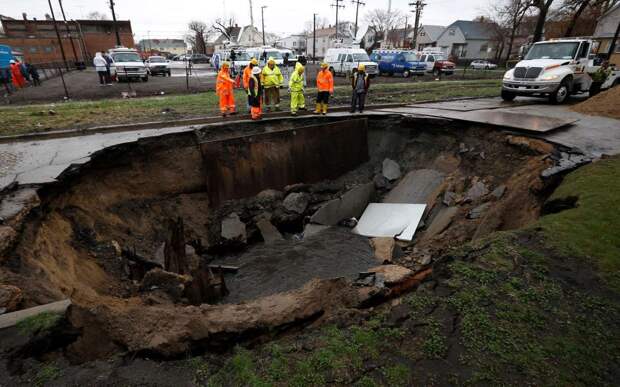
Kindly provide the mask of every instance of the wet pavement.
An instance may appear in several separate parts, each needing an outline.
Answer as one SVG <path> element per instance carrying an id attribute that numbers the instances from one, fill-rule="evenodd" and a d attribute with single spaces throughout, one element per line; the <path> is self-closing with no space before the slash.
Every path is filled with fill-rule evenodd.
<path id="1" fill-rule="evenodd" d="M 39 184 L 53 181 L 61 172 L 72 164 L 87 162 L 92 153 L 113 145 L 134 141 L 140 138 L 191 130 L 193 126 L 179 126 L 156 129 L 146 129 L 135 131 L 103 133 L 56 139 L 4 143 L 0 143 L 0 190 L 15 181 L 21 184 Z M 409 108 L 398 108 L 398 113 L 415 115 L 419 108 L 450 110 L 450 118 L 458 120 L 458 113 L 471 114 L 477 111 L 497 111 L 535 115 L 566 120 L 577 120 L 573 125 L 536 136 L 562 145 L 578 149 L 592 156 L 620 154 L 620 120 L 596 116 L 590 116 L 571 111 L 567 105 L 549 105 L 543 101 L 532 99 L 520 99 L 515 103 L 505 103 L 499 98 L 482 98 L 480 99 L 416 105 Z M 368 111 L 367 114 L 392 114 L 389 109 L 374 111 Z M 331 113 L 330 116 L 348 116 L 350 113 Z"/>

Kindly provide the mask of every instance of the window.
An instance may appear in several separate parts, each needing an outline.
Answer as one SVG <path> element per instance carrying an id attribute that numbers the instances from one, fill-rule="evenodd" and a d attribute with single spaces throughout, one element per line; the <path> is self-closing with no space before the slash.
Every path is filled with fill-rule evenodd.
<path id="1" fill-rule="evenodd" d="M 480 52 L 487 52 L 489 45 L 485 43 L 480 46 Z"/>
<path id="2" fill-rule="evenodd" d="M 298 42 L 293 42 L 293 47 L 296 47 L 296 43 Z"/>
<path id="3" fill-rule="evenodd" d="M 451 29 L 448 31 L 450 36 L 454 36 L 455 34 L 455 30 L 453 29 Z"/>
<path id="4" fill-rule="evenodd" d="M 435 60 L 434 56 L 433 55 L 429 55 L 427 59 L 428 62 L 434 62 Z"/>
<path id="5" fill-rule="evenodd" d="M 426 34 L 423 30 L 422 33 L 421 31 L 419 35 L 422 36 L 426 36 Z"/>
<path id="6" fill-rule="evenodd" d="M 588 57 L 589 49 L 589 43 L 585 42 L 583 42 L 580 49 L 578 58 L 586 58 Z"/>
<path id="7" fill-rule="evenodd" d="M 38 50 L 37 47 L 30 47 L 29 50 L 30 53 L 37 53 Z"/>
<path id="8" fill-rule="evenodd" d="M 54 51 L 54 48 L 50 46 L 46 46 L 48 47 L 44 47 L 44 51 L 47 53 L 50 53 Z"/>
<path id="9" fill-rule="evenodd" d="M 353 62 L 353 58 L 350 54 L 346 56 L 346 61 L 349 62 Z"/>

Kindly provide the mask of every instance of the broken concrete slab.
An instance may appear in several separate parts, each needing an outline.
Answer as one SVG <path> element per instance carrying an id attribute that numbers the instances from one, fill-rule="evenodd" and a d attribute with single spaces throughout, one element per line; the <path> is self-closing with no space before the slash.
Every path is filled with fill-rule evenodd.
<path id="1" fill-rule="evenodd" d="M 330 228 L 332 226 L 319 225 L 310 223 L 305 226 L 303 234 L 304 238 L 308 238 L 312 236 L 322 232 Z"/>
<path id="2" fill-rule="evenodd" d="M 302 192 L 294 192 L 287 195 L 283 203 L 284 208 L 289 211 L 299 214 L 303 214 L 307 208 L 309 203 L 309 198 L 307 194 Z"/>
<path id="3" fill-rule="evenodd" d="M 384 296 L 391 297 L 398 296 L 420 284 L 425 279 L 432 274 L 432 267 L 417 273 L 405 267 L 397 265 L 382 265 L 368 270 L 368 273 L 372 273 L 376 276 L 375 285 L 380 284 L 384 285 L 388 289 L 388 293 Z"/>
<path id="4" fill-rule="evenodd" d="M 4 310 L 4 312 L 13 312 L 17 309 L 23 298 L 22 292 L 20 288 L 10 285 L 0 285 L 0 310 Z M 1 315 L 3 312 L 0 312 Z"/>
<path id="5" fill-rule="evenodd" d="M 259 220 L 256 224 L 260 232 L 263 239 L 266 244 L 270 244 L 284 239 L 276 227 L 268 220 L 263 218 Z"/>
<path id="6" fill-rule="evenodd" d="M 477 219 L 484 215 L 484 214 L 488 209 L 491 205 L 491 203 L 485 203 L 481 205 L 480 205 L 469 211 L 468 215 L 467 213 L 467 218 L 470 219 Z"/>
<path id="7" fill-rule="evenodd" d="M 319 208 L 311 218 L 309 222 L 324 225 L 334 226 L 344 219 L 356 218 L 359 219 L 375 192 L 374 183 L 368 183 L 354 188 L 347 192 L 340 198 L 329 201 Z"/>
<path id="8" fill-rule="evenodd" d="M 391 263 L 393 259 L 399 256 L 400 246 L 397 245 L 393 237 L 378 237 L 370 239 L 370 243 L 374 251 L 374 256 L 377 261 L 382 264 L 386 264 Z"/>
<path id="9" fill-rule="evenodd" d="M 507 188 L 506 185 L 501 185 L 499 186 L 491 192 L 491 195 L 497 199 L 497 200 L 501 199 L 504 195 L 506 191 Z"/>
<path id="10" fill-rule="evenodd" d="M 401 170 L 399 165 L 396 161 L 386 158 L 382 164 L 382 175 L 386 178 L 391 181 L 399 179 L 401 176 Z"/>
<path id="11" fill-rule="evenodd" d="M 236 213 L 232 213 L 222 220 L 221 227 L 221 235 L 225 240 L 245 242 L 247 238 L 246 230 L 246 226 L 240 219 Z"/>
<path id="12" fill-rule="evenodd" d="M 433 219 L 424 236 L 425 239 L 429 239 L 441 234 L 444 230 L 448 228 L 457 214 L 459 210 L 459 208 L 455 206 L 451 207 L 445 207 L 441 209 Z"/>
<path id="13" fill-rule="evenodd" d="M 71 304 L 71 299 L 66 299 L 64 300 L 55 302 L 26 309 L 21 310 L 14 312 L 0 315 L 0 329 L 11 327 L 15 325 L 19 322 L 25 319 L 45 312 L 50 313 L 57 313 L 64 314 Z"/>
<path id="14" fill-rule="evenodd" d="M 454 192 L 450 191 L 446 191 L 443 196 L 442 203 L 448 207 L 453 206 L 456 204 L 457 194 Z"/>
<path id="15" fill-rule="evenodd" d="M 481 181 L 476 181 L 470 188 L 467 192 L 465 196 L 465 202 L 474 202 L 480 199 L 488 194 L 489 191 L 485 183 Z"/>
<path id="16" fill-rule="evenodd" d="M 429 169 L 420 169 L 409 172 L 384 198 L 383 203 L 428 203 L 444 181 L 444 174 L 435 170 Z"/>
<path id="17" fill-rule="evenodd" d="M 395 237 L 400 240 L 411 241 L 426 208 L 426 204 L 409 204 L 387 203 L 371 203 L 367 207 L 359 221 L 358 225 L 353 229 L 354 233 L 370 237 Z"/>

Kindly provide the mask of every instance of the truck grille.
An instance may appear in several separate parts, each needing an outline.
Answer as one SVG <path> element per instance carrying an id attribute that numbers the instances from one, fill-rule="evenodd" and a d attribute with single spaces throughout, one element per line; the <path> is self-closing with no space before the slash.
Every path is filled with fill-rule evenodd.
<path id="1" fill-rule="evenodd" d="M 366 72 L 370 74 L 371 73 L 375 73 L 377 69 L 377 67 L 373 65 L 368 65 L 370 66 L 366 66 Z"/>
<path id="2" fill-rule="evenodd" d="M 137 72 L 138 70 L 138 68 L 131 68 L 127 67 L 126 66 L 125 71 L 130 72 Z"/>
<path id="3" fill-rule="evenodd" d="M 521 67 L 516 67 L 514 73 L 514 77 L 517 78 L 534 79 L 538 77 L 542 71 L 542 67 L 533 67 L 529 68 Z"/>

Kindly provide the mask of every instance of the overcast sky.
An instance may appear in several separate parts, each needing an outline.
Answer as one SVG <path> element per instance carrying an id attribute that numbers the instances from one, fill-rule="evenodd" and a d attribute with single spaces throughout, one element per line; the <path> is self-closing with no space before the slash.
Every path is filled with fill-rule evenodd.
<path id="1" fill-rule="evenodd" d="M 249 0 L 115 0 L 118 19 L 130 19 L 137 40 L 148 37 L 154 38 L 182 38 L 186 31 L 186 25 L 191 20 L 196 19 L 208 22 L 218 17 L 234 15 L 239 25 L 246 25 L 250 23 Z M 265 22 L 267 31 L 283 35 L 302 31 L 305 22 L 312 20 L 312 14 L 316 13 L 334 23 L 335 19 L 335 10 L 330 6 L 335 0 L 309 0 L 305 1 L 285 0 L 253 0 L 255 25 L 260 28 L 260 7 L 265 5 Z M 476 16 L 484 13 L 490 3 L 498 0 L 426 0 L 427 4 L 421 20 L 422 24 L 432 24 L 447 25 L 458 19 L 470 20 Z M 0 13 L 15 18 L 21 17 L 22 12 L 27 12 L 29 17 L 43 18 L 49 11 L 48 0 L 0 0 Z M 81 19 L 94 10 L 111 15 L 107 0 L 62 0 L 68 19 Z M 366 6 L 360 8 L 360 24 L 363 24 L 363 16 L 368 10 L 388 7 L 388 0 L 365 0 Z M 340 11 L 339 20 L 355 21 L 355 7 L 351 0 L 345 0 L 341 3 L 346 7 Z M 407 4 L 414 0 L 392 0 L 392 8 L 404 11 L 410 9 Z M 59 15 L 58 0 L 52 0 L 57 18 Z"/>

